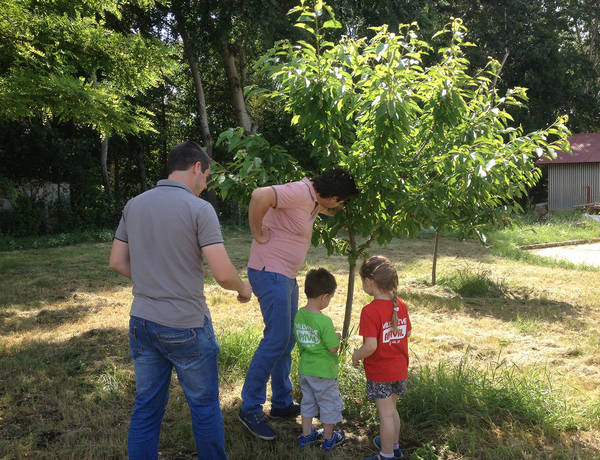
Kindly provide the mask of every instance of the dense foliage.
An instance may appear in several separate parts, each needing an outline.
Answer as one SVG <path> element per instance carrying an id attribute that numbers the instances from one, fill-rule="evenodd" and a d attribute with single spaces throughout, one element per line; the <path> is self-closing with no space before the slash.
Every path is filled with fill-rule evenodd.
<path id="1" fill-rule="evenodd" d="M 471 44 L 465 41 L 466 29 L 458 18 L 435 35 L 444 45 L 436 49 L 420 38 L 416 25 L 402 25 L 397 33 L 390 32 L 387 26 L 373 28 L 375 35 L 369 39 L 344 36 L 336 43 L 327 39 L 328 31 L 341 28 L 332 8 L 323 2 L 317 2 L 314 9 L 303 3 L 289 12 L 299 18 L 296 27 L 306 31 L 311 40 L 282 41 L 257 62 L 258 70 L 272 79 L 274 89 L 254 92 L 282 105 L 310 144 L 321 169 L 335 165 L 345 166 L 354 176 L 361 193 L 332 219 L 323 220 L 314 234 L 313 241 L 349 258 L 350 273 L 344 336 L 348 333 L 353 294 L 352 285 L 356 261 L 374 240 L 383 245 L 395 237 L 417 234 L 420 228 L 432 226 L 437 230 L 449 228 L 465 235 L 480 233 L 481 227 L 497 220 L 499 207 L 516 202 L 540 177 L 533 161 L 543 155 L 553 156 L 558 149 L 568 149 L 565 116 L 546 129 L 525 134 L 520 126 L 513 126 L 508 109 L 527 99 L 524 88 L 509 89 L 503 96 L 494 88 L 500 64 L 492 59 L 478 72 L 471 71 L 465 50 Z"/>
<path id="2" fill-rule="evenodd" d="M 229 128 L 241 127 L 244 133 L 260 133 L 272 157 L 266 161 L 273 172 L 289 170 L 277 164 L 298 166 L 286 176 L 256 174 L 248 188 L 262 181 L 279 182 L 307 171 L 316 172 L 354 142 L 331 118 L 331 136 L 344 141 L 330 143 L 331 156 L 323 160 L 325 141 L 313 146 L 310 136 L 319 136 L 314 130 L 326 132 L 313 117 L 298 119 L 277 99 L 245 97 L 241 89 L 250 85 L 268 89 L 273 84 L 255 63 L 277 40 L 311 41 L 307 31 L 293 27 L 285 13 L 299 3 L 295 0 L 173 1 L 132 0 L 99 2 L 95 0 L 59 1 L 42 0 L 10 1 L 0 3 L 0 176 L 12 186 L 3 187 L 0 198 L 7 197 L 8 189 L 19 191 L 24 206 L 14 206 L 14 212 L 31 213 L 31 225 L 22 225 L 22 231 L 33 233 L 61 231 L 65 225 L 55 225 L 35 209 L 47 207 L 22 191 L 22 185 L 31 181 L 68 182 L 72 192 L 66 204 L 72 219 L 54 218 L 82 228 L 113 225 L 125 200 L 164 177 L 164 162 L 171 146 L 185 139 L 196 139 L 212 149 L 212 155 L 223 167 L 233 160 L 251 169 L 245 155 L 253 150 L 241 150 L 228 144 Z M 337 43 L 342 37 L 371 44 L 385 23 L 389 32 L 405 35 L 409 29 L 397 30 L 400 24 L 418 23 L 410 29 L 435 50 L 448 47 L 447 35 L 433 35 L 458 17 L 469 30 L 469 40 L 478 46 L 460 48 L 466 63 L 461 73 L 486 76 L 489 87 L 516 100 L 524 93 L 507 94 L 510 88 L 528 87 L 528 104 L 499 107 L 516 120 L 510 124 L 525 133 L 550 126 L 559 114 L 569 114 L 568 127 L 574 132 L 597 130 L 600 125 L 598 36 L 600 9 L 596 3 L 583 0 L 567 2 L 540 0 L 529 2 L 438 1 L 340 0 L 331 7 L 341 28 L 325 28 L 324 42 Z M 226 204 L 208 195 L 225 215 L 237 207 L 229 202 L 234 198 L 244 205 L 244 192 L 224 180 L 220 183 L 229 188 Z M 421 53 L 421 66 L 432 67 L 439 58 L 435 52 Z M 427 170 L 423 179 L 447 188 Z M 304 2 L 305 7 L 314 7 L 318 1 Z M 449 134 L 449 124 L 437 136 Z M 292 158 L 278 157 L 284 150 Z M 214 142 L 225 131 L 221 144 Z M 2 226 L 4 233 L 14 227 Z"/>

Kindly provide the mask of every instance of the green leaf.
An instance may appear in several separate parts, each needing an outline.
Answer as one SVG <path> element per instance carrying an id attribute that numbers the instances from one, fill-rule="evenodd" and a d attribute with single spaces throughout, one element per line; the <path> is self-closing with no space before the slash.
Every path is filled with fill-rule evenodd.
<path id="1" fill-rule="evenodd" d="M 342 24 L 339 21 L 332 19 L 325 21 L 323 25 L 323 28 L 330 29 L 338 29 L 342 28 Z"/>

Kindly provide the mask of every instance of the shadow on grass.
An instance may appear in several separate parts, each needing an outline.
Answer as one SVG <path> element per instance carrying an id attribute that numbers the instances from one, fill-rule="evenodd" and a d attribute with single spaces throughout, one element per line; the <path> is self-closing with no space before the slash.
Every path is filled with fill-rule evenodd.
<path id="1" fill-rule="evenodd" d="M 574 319 L 584 314 L 581 308 L 565 302 L 543 299 L 534 299 L 516 298 L 509 292 L 504 294 L 497 298 L 485 297 L 463 297 L 457 296 L 451 297 L 433 293 L 406 290 L 400 292 L 400 296 L 407 302 L 429 310 L 447 310 L 450 315 L 452 311 L 460 311 L 476 318 L 487 316 L 510 322 L 525 318 L 531 320 L 551 322 L 563 322 L 567 319 Z"/>
<path id="2" fill-rule="evenodd" d="M 12 313 L 4 312 L 0 312 L 0 334 L 21 333 L 37 329 L 50 329 L 59 327 L 64 324 L 76 322 L 97 310 L 95 307 L 88 305 L 76 305 L 54 310 L 48 309 L 42 309 L 35 315 L 26 317 L 22 317 Z"/>
<path id="3" fill-rule="evenodd" d="M 110 328 L 91 330 L 63 342 L 53 343 L 28 342 L 17 347 L 0 349 L 0 375 L 11 377 L 0 379 L 0 402 L 3 420 L 0 426 L 0 458 L 125 458 L 128 423 L 135 393 L 135 385 L 131 360 L 128 355 L 127 330 Z M 577 412 L 563 401 L 544 372 L 523 374 L 516 368 L 508 368 L 503 365 L 481 370 L 466 360 L 457 366 L 423 367 L 411 369 L 408 394 L 398 403 L 403 424 L 401 444 L 408 456 L 429 441 L 437 450 L 444 448 L 451 458 L 544 458 L 544 446 L 548 446 L 561 458 L 598 458 L 599 452 L 583 446 L 569 434 L 598 421 L 580 418 Z M 345 446 L 326 454 L 315 448 L 300 451 L 296 446 L 296 438 L 301 429 L 300 419 L 272 422 L 278 438 L 273 443 L 254 438 L 237 419 L 240 398 L 228 398 L 223 407 L 226 431 L 227 452 L 231 459 L 347 459 L 376 454 L 370 439 L 379 431 L 374 403 L 365 396 L 363 371 L 349 366 L 347 356 L 343 356 L 339 380 L 346 408 L 341 426 L 348 434 Z M 171 383 L 171 395 L 161 432 L 160 450 L 162 459 L 191 459 L 195 450 L 188 407 L 174 376 Z M 221 392 L 238 391 L 243 377 L 233 378 L 246 368 L 260 336 L 258 332 L 242 340 L 234 337 L 220 337 L 223 357 L 221 370 L 233 380 L 229 383 L 221 382 Z M 298 388 L 294 388 L 294 397 L 299 398 Z"/>
<path id="4" fill-rule="evenodd" d="M 123 458 L 126 435 L 126 425 L 135 388 L 131 366 L 129 362 L 126 331 L 118 329 L 93 329 L 63 342 L 52 343 L 30 341 L 14 347 L 2 349 L 0 361 L 0 375 L 9 377 L 0 379 L 0 390 L 3 420 L 0 426 L 0 458 Z"/>

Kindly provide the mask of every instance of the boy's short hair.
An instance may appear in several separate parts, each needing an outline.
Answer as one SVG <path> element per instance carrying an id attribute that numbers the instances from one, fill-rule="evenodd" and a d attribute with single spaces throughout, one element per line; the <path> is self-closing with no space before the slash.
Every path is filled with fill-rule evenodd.
<path id="1" fill-rule="evenodd" d="M 305 280 L 304 292 L 308 298 L 316 298 L 324 294 L 332 294 L 335 292 L 337 285 L 335 278 L 329 271 L 323 268 L 316 269 L 311 269 L 307 274 Z"/>
<path id="2" fill-rule="evenodd" d="M 187 141 L 176 145 L 171 150 L 167 163 L 167 171 L 169 175 L 175 171 L 184 171 L 188 169 L 197 162 L 201 163 L 201 168 L 203 173 L 210 165 L 211 159 L 201 146 L 195 142 L 191 141 Z"/>

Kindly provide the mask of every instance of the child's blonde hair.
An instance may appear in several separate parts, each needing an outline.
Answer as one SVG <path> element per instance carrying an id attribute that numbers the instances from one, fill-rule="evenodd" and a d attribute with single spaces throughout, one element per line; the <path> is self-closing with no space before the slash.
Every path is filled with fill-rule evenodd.
<path id="1" fill-rule="evenodd" d="M 367 278 L 373 280 L 379 289 L 391 293 L 393 302 L 392 327 L 394 332 L 398 332 L 398 315 L 399 307 L 397 291 L 398 287 L 398 275 L 396 270 L 390 260 L 383 256 L 371 256 L 364 261 L 360 269 L 360 275 L 362 279 Z"/>

